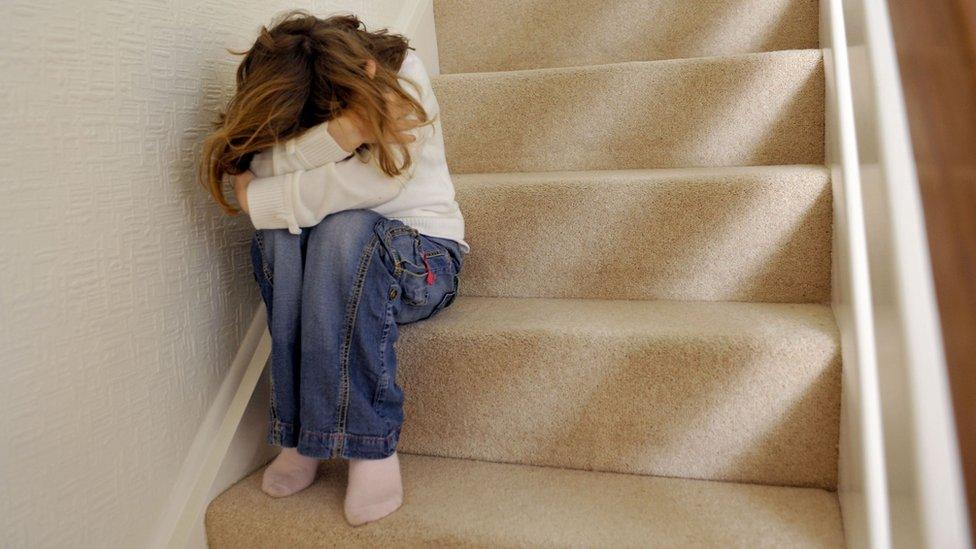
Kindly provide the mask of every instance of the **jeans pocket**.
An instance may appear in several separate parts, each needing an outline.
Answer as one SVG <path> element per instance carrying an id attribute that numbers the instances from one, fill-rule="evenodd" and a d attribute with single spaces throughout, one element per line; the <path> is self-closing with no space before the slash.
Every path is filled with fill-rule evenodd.
<path id="1" fill-rule="evenodd" d="M 435 307 L 433 312 L 436 313 L 446 308 L 452 304 L 459 292 L 459 274 L 453 274 L 453 289 L 446 291 L 437 306 Z"/>
<path id="2" fill-rule="evenodd" d="M 451 305 L 455 299 L 458 293 L 458 275 L 453 273 L 453 282 L 441 296 L 436 305 L 430 309 L 430 314 L 423 318 L 426 319 L 434 316 L 444 309 Z"/>
<path id="3" fill-rule="evenodd" d="M 429 299 L 429 287 L 426 281 L 426 274 L 416 274 L 405 268 L 401 277 L 400 282 L 401 290 L 404 302 L 410 305 L 417 306 L 422 306 L 427 304 Z"/>
<path id="4" fill-rule="evenodd" d="M 452 291 L 445 294 L 438 305 L 433 311 L 432 316 L 437 313 L 446 308 L 453 302 L 456 296 L 457 292 L 456 291 Z"/>
<path id="5" fill-rule="evenodd" d="M 428 274 L 420 244 L 419 234 L 414 231 L 405 227 L 405 231 L 394 234 L 388 244 L 392 251 L 397 268 L 401 295 L 404 302 L 414 306 L 422 306 L 428 304 L 429 294 L 427 279 Z"/>

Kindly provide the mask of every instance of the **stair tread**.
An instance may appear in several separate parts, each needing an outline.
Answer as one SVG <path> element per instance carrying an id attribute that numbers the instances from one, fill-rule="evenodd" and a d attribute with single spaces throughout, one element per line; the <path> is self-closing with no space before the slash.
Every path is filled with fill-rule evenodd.
<path id="1" fill-rule="evenodd" d="M 527 171 L 466 173 L 452 174 L 452 178 L 467 181 L 475 180 L 489 182 L 517 182 L 525 184 L 553 182 L 565 182 L 586 181 L 596 179 L 604 179 L 609 182 L 625 182 L 638 179 L 667 180 L 677 178 L 702 177 L 728 177 L 749 174 L 769 175 L 786 172 L 822 174 L 830 172 L 830 168 L 822 164 L 788 164 L 782 165 L 674 167 L 618 169 Z"/>
<path id="2" fill-rule="evenodd" d="M 564 3 L 547 0 L 449 0 L 435 1 L 434 6 L 442 72 L 449 73 L 583 65 L 621 61 L 661 59 L 818 47 L 818 11 L 817 0 L 714 0 L 705 3 L 669 0 L 577 0 L 569 10 Z"/>
<path id="3" fill-rule="evenodd" d="M 632 473 L 829 488 L 835 488 L 840 398 L 840 359 L 837 329 L 829 306 L 800 304 L 479 297 L 461 296 L 448 308 L 427 321 L 400 327 L 397 381 L 403 388 L 405 420 L 398 447 L 410 453 Z"/>
<path id="4" fill-rule="evenodd" d="M 823 110 L 824 90 L 821 52 L 817 50 L 787 51 L 708 58 L 622 63 L 594 66 L 485 73 L 445 74 L 432 80 L 439 101 L 448 162 L 452 173 L 503 172 L 803 164 L 823 163 Z"/>
<path id="5" fill-rule="evenodd" d="M 841 519 L 836 495 L 822 490 L 661 478 L 451 459 L 401 454 L 406 504 L 384 520 L 358 528 L 348 527 L 341 512 L 347 472 L 341 459 L 323 462 L 318 480 L 306 490 L 286 499 L 273 499 L 260 492 L 261 469 L 238 483 L 214 500 L 205 517 L 210 548 L 373 546 L 393 544 L 400 546 L 648 546 L 843 547 Z"/>
<path id="6" fill-rule="evenodd" d="M 787 58 L 801 58 L 822 59 L 822 50 L 815 48 L 800 48 L 771 51 L 728 53 L 687 57 L 639 60 L 612 61 L 601 63 L 552 67 L 530 67 L 501 71 L 475 71 L 459 73 L 439 73 L 433 76 L 434 80 L 441 82 L 476 78 L 489 80 L 553 75 L 599 73 L 611 70 L 651 68 L 657 67 L 710 65 L 751 60 L 773 60 Z"/>
<path id="7" fill-rule="evenodd" d="M 830 173 L 824 166 L 762 166 L 754 167 L 612 170 L 607 171 L 455 174 L 456 197 L 465 215 L 467 240 L 476 252 L 470 255 L 461 275 L 463 295 L 627 299 L 729 300 L 773 302 L 824 302 L 829 299 L 832 227 Z"/>
<path id="8" fill-rule="evenodd" d="M 418 331 L 435 338 L 440 332 L 459 335 L 483 332 L 515 332 L 528 331 L 558 334 L 569 332 L 587 332 L 621 338 L 637 336 L 765 338 L 773 337 L 785 340 L 809 333 L 822 338 L 822 344 L 835 345 L 837 335 L 831 307 L 821 304 L 791 304 L 744 302 L 720 302 L 661 300 L 614 300 L 608 299 L 493 297 L 464 296 L 457 299 L 455 304 L 423 323 L 401 326 L 403 333 Z"/>

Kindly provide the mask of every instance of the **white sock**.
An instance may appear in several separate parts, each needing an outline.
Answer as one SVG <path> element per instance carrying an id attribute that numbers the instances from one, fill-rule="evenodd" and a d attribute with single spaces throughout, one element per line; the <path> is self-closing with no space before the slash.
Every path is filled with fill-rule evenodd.
<path id="1" fill-rule="evenodd" d="M 347 490 L 344 505 L 345 516 L 348 522 L 354 526 L 377 520 L 388 515 L 401 506 L 403 498 L 403 492 L 398 455 L 394 452 L 391 456 L 381 459 L 350 459 Z"/>
<path id="2" fill-rule="evenodd" d="M 264 471 L 262 482 L 262 491 L 273 497 L 287 497 L 307 487 L 313 482 L 320 460 L 299 454 L 296 448 L 283 448 L 277 457 Z"/>

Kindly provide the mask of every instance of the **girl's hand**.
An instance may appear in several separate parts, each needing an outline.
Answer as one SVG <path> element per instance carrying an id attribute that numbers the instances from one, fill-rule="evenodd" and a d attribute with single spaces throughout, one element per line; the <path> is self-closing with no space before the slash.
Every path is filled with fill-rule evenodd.
<path id="1" fill-rule="evenodd" d="M 350 111 L 349 111 L 327 122 L 327 131 L 341 148 L 348 153 L 352 153 L 362 145 L 365 141 L 362 122 L 360 118 Z"/>
<path id="2" fill-rule="evenodd" d="M 253 172 L 247 170 L 241 174 L 235 175 L 234 178 L 234 186 L 235 196 L 242 211 L 249 214 L 249 210 L 247 200 L 247 187 L 255 176 Z"/>
<path id="3" fill-rule="evenodd" d="M 393 134 L 388 136 L 384 141 L 391 143 L 411 143 L 416 141 L 416 136 L 409 132 L 420 126 L 415 120 L 407 117 L 413 113 L 403 101 L 391 93 L 387 93 L 386 96 L 388 106 L 395 121 L 394 127 L 392 128 Z"/>

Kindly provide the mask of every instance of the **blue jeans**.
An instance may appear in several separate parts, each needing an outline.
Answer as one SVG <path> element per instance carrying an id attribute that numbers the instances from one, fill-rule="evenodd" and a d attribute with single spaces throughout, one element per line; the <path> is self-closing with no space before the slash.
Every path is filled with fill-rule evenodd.
<path id="1" fill-rule="evenodd" d="M 283 229 L 256 231 L 250 247 L 254 273 L 267 308 L 272 344 L 270 367 L 271 391 L 268 443 L 286 447 L 297 447 L 298 452 L 309 457 L 378 459 L 391 455 L 396 449 L 403 419 L 403 391 L 396 381 L 396 360 L 394 344 L 398 336 L 398 325 L 426 319 L 450 305 L 457 293 L 462 254 L 454 240 L 428 237 L 399 221 L 389 219 L 369 210 L 346 210 L 328 216 L 317 225 L 294 235 Z"/>

